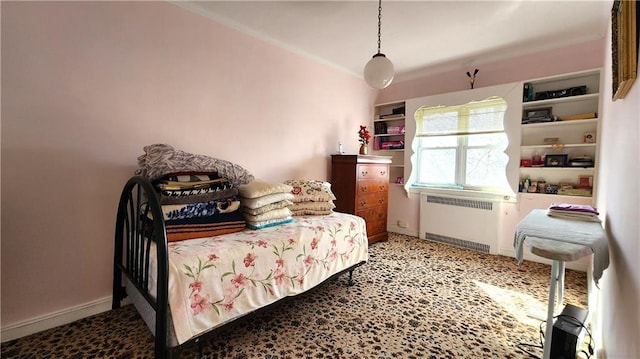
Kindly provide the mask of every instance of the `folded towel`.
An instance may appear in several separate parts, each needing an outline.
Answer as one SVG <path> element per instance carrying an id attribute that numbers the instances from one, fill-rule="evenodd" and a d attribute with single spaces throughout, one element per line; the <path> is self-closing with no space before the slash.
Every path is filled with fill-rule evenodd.
<path id="1" fill-rule="evenodd" d="M 581 212 L 561 211 L 553 210 L 549 209 L 546 214 L 551 217 L 570 219 L 577 220 L 581 221 L 596 222 L 600 223 L 601 221 L 596 214 L 590 213 Z"/>
<path id="2" fill-rule="evenodd" d="M 549 206 L 549 210 L 559 211 L 572 212 L 589 213 L 597 215 L 599 214 L 595 208 L 589 205 L 572 204 L 564 203 L 554 203 Z"/>

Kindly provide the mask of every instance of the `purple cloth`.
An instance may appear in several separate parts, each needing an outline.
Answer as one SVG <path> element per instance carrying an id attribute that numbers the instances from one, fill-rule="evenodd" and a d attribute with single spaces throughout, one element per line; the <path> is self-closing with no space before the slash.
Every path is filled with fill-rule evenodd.
<path id="1" fill-rule="evenodd" d="M 549 209 L 560 211 L 578 212 L 591 213 L 598 215 L 597 209 L 589 205 L 572 204 L 562 203 L 554 203 L 549 206 Z"/>

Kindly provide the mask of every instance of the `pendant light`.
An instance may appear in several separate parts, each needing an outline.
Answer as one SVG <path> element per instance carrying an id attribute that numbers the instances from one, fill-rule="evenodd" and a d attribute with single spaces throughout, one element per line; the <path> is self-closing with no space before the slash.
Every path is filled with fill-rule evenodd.
<path id="1" fill-rule="evenodd" d="M 378 17 L 378 33 L 377 52 L 367 64 L 364 69 L 364 80 L 372 87 L 378 89 L 383 89 L 390 85 L 394 77 L 394 67 L 392 63 L 385 55 L 380 52 L 381 42 L 381 13 L 382 9 L 381 0 L 379 0 Z"/>

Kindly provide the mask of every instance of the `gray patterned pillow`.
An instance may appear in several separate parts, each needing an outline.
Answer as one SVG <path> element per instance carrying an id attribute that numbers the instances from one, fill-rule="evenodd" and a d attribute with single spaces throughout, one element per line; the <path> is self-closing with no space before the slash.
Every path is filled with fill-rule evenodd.
<path id="1" fill-rule="evenodd" d="M 139 167 L 134 174 L 143 176 L 152 181 L 160 178 L 166 174 L 177 172 L 202 171 L 218 172 L 219 176 L 227 179 L 235 186 L 246 184 L 254 180 L 254 176 L 242 167 L 236 164 L 204 155 L 193 154 L 178 150 L 166 144 L 155 144 L 144 147 L 145 154 L 137 158 Z"/>

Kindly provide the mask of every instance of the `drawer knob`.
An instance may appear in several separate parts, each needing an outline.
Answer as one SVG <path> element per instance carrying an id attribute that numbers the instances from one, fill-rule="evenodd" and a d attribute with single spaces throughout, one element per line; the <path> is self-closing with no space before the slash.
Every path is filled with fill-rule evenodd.
<path id="1" fill-rule="evenodd" d="M 385 172 L 384 170 L 380 172 L 380 175 L 383 176 L 386 174 L 386 170 Z"/>
<path id="2" fill-rule="evenodd" d="M 367 186 L 361 186 L 361 190 L 362 192 L 366 192 L 367 190 Z"/>
<path id="3" fill-rule="evenodd" d="M 360 205 L 364 207 L 364 205 L 365 207 L 367 203 L 366 202 L 366 201 L 362 201 L 361 200 Z"/>
<path id="4" fill-rule="evenodd" d="M 362 176 L 366 176 L 368 173 L 368 171 L 363 171 L 361 172 Z"/>

